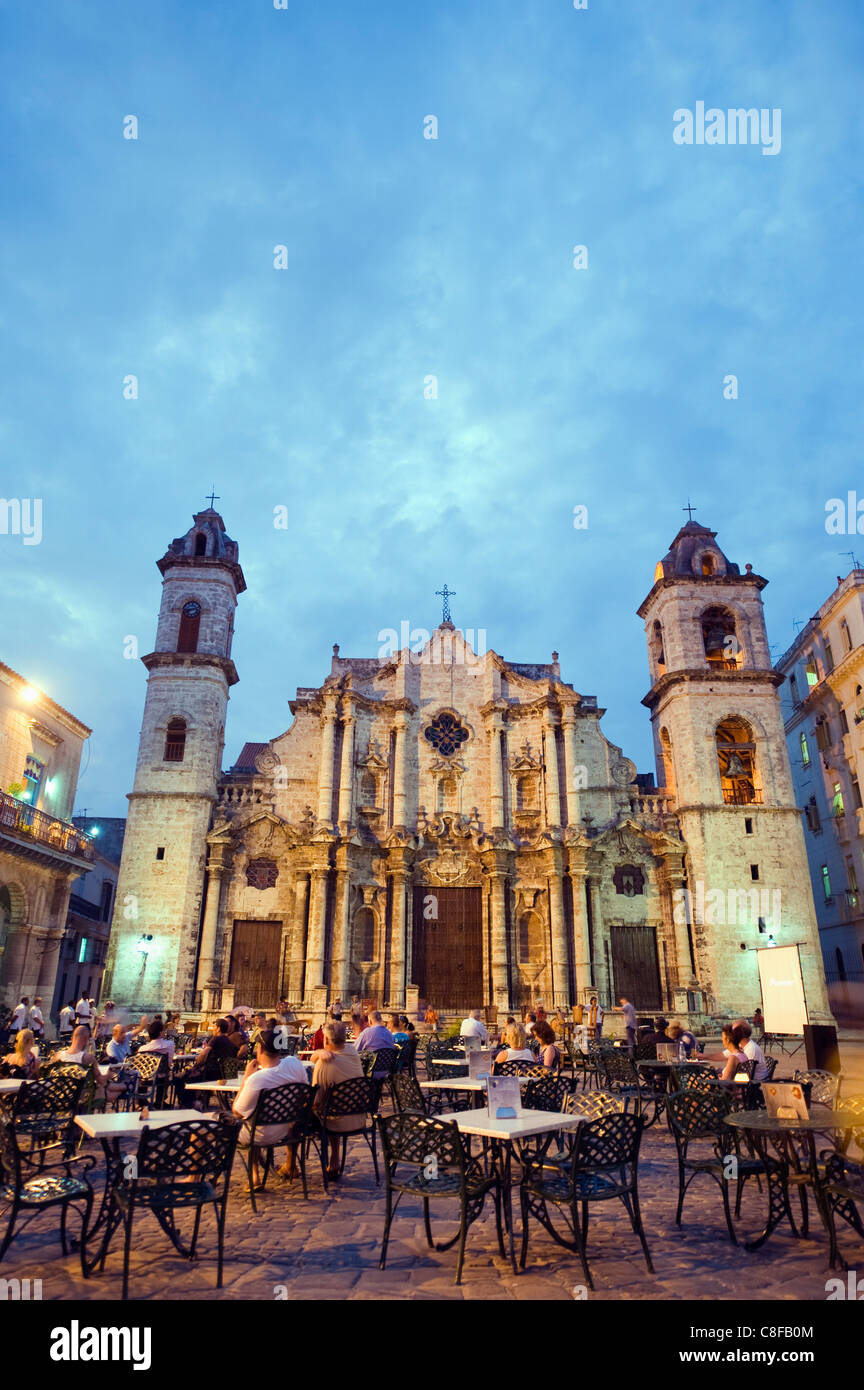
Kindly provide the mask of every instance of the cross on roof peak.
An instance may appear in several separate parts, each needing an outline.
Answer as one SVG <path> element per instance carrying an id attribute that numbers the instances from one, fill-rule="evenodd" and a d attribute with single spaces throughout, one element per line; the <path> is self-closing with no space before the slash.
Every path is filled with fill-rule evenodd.
<path id="1" fill-rule="evenodd" d="M 451 622 L 449 599 L 454 596 L 456 591 L 449 591 L 446 581 L 443 589 L 436 592 L 436 596 L 441 596 L 443 600 L 443 607 L 442 622 L 447 623 Z"/>
<path id="2" fill-rule="evenodd" d="M 215 485 L 210 495 L 206 499 L 210 504 L 210 508 L 213 509 L 214 504 L 215 500 L 221 500 L 220 495 L 215 494 Z"/>
<path id="3" fill-rule="evenodd" d="M 699 508 L 697 508 L 691 505 L 688 496 L 688 502 L 686 506 L 681 509 L 688 512 L 688 520 L 692 522 L 692 513 Z"/>

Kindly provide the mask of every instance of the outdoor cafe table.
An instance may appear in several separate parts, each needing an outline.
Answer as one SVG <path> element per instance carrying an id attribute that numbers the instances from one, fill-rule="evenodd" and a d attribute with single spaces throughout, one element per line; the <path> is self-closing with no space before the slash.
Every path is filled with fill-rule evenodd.
<path id="1" fill-rule="evenodd" d="M 461 1134 L 478 1137 L 488 1146 L 493 1165 L 497 1169 L 500 1181 L 505 1225 L 507 1230 L 509 1255 L 513 1273 L 518 1274 L 514 1247 L 511 1184 L 512 1151 L 522 1140 L 549 1134 L 564 1129 L 574 1129 L 585 1120 L 585 1116 L 527 1109 L 511 1119 L 490 1117 L 483 1109 L 443 1114 L 437 1118 L 439 1122 L 456 1124 Z"/>
<path id="2" fill-rule="evenodd" d="M 726 1124 L 745 1133 L 766 1165 L 769 1203 L 766 1225 L 760 1234 L 743 1245 L 748 1252 L 759 1249 L 785 1217 L 788 1221 L 794 1235 L 806 1236 L 808 1228 L 806 1185 L 812 1185 L 818 1209 L 822 1213 L 815 1136 L 826 1131 L 842 1131 L 844 1144 L 848 1146 L 852 1131 L 861 1121 L 853 1113 L 833 1110 L 824 1106 L 812 1105 L 807 1119 L 785 1119 L 769 1116 L 767 1110 L 737 1111 L 724 1118 Z M 789 1199 L 790 1174 L 801 1195 L 802 1221 L 800 1233 L 793 1219 Z"/>
<path id="3" fill-rule="evenodd" d="M 86 1234 L 87 1241 L 105 1224 L 105 1234 L 97 1254 L 86 1261 L 88 1274 L 97 1266 L 121 1218 L 118 1212 L 111 1224 L 107 1220 L 112 1179 L 124 1161 L 119 1147 L 122 1140 L 138 1139 L 144 1128 L 161 1128 L 168 1125 L 195 1121 L 211 1123 L 215 1120 L 194 1109 L 151 1110 L 147 1120 L 142 1119 L 143 1112 L 91 1113 L 75 1115 L 75 1122 L 88 1138 L 99 1139 L 105 1156 L 105 1184 L 97 1220 Z"/>
<path id="4" fill-rule="evenodd" d="M 24 1083 L 22 1078 L 4 1078 L 0 1080 L 0 1095 L 12 1093 L 16 1093 Z"/>
<path id="5" fill-rule="evenodd" d="M 457 1077 L 449 1081 L 427 1080 L 419 1083 L 421 1089 L 471 1092 L 477 1095 L 486 1094 L 486 1079 L 463 1077 Z M 538 1078 L 528 1075 L 522 1075 L 517 1078 L 522 1086 Z M 474 1104 L 480 1104 L 477 1100 Z"/>

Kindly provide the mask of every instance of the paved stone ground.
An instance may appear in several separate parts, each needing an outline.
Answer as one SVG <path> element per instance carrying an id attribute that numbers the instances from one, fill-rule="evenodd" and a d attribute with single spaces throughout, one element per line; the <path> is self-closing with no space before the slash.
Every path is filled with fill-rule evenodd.
<path id="1" fill-rule="evenodd" d="M 221 1293 L 215 1290 L 215 1233 L 211 1217 L 204 1218 L 199 1260 L 191 1266 L 177 1255 L 153 1219 L 144 1215 L 135 1226 L 131 1296 L 144 1300 L 223 1298 L 229 1300 L 318 1299 L 572 1300 L 582 1280 L 579 1262 L 532 1223 L 526 1271 L 516 1277 L 498 1254 L 491 1202 L 470 1231 L 462 1286 L 454 1286 L 455 1250 L 438 1253 L 427 1248 L 420 1204 L 401 1203 L 394 1222 L 386 1270 L 377 1269 L 383 1225 L 383 1188 L 375 1186 L 370 1153 L 361 1140 L 352 1140 L 344 1179 L 325 1197 L 319 1169 L 310 1161 L 309 1201 L 304 1201 L 300 1185 L 269 1184 L 253 1215 L 237 1160 L 229 1204 L 225 1282 Z M 655 1273 L 650 1275 L 621 1203 L 595 1204 L 590 1217 L 589 1259 L 596 1288 L 590 1300 L 824 1300 L 828 1268 L 826 1236 L 814 1211 L 812 1238 L 796 1239 L 785 1225 L 754 1255 L 732 1246 L 726 1233 L 719 1188 L 707 1177 L 697 1179 L 687 1197 L 682 1228 L 674 1227 L 677 1179 L 674 1144 L 663 1120 L 645 1133 L 640 1164 L 640 1197 Z M 2 1265 L 3 1276 L 43 1280 L 43 1299 L 119 1299 L 122 1249 L 118 1232 L 103 1274 L 84 1281 L 76 1258 L 61 1256 L 54 1214 L 45 1213 L 14 1242 Z M 740 1226 L 742 1235 L 756 1233 L 764 1223 L 766 1193 L 747 1183 Z M 851 1264 L 864 1259 L 861 1243 L 851 1231 L 841 1239 Z M 439 1216 L 436 1229 L 451 1234 L 455 1225 Z M 864 1091 L 860 1078 L 846 1090 Z"/>

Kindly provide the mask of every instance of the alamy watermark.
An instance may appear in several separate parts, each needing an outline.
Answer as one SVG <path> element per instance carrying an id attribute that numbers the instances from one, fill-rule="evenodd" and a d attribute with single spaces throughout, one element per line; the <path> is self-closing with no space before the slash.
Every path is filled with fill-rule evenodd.
<path id="1" fill-rule="evenodd" d="M 423 628 L 412 628 L 409 620 L 401 620 L 399 631 L 389 628 L 380 630 L 377 639 L 379 643 L 378 658 L 382 663 L 391 661 L 407 648 L 407 662 L 412 665 L 473 665 L 480 664 L 487 651 L 485 629 L 477 629 L 475 642 L 475 629 L 444 631 L 436 630 L 433 635 Z M 462 637 L 462 642 L 453 641 L 457 637 Z"/>
<path id="2" fill-rule="evenodd" d="M 781 108 L 739 108 L 724 110 L 717 108 L 706 109 L 704 101 L 696 101 L 695 110 L 680 108 L 673 113 L 673 141 L 680 145 L 761 145 L 762 155 L 778 155 L 781 150 Z"/>
<path id="3" fill-rule="evenodd" d="M 689 921 L 699 925 L 745 925 L 757 922 L 766 927 L 780 928 L 781 922 L 782 890 L 753 887 L 748 889 L 711 889 L 706 892 L 705 884 L 699 880 L 692 891 L 688 888 L 678 888 L 673 891 L 673 920 L 677 924 Z"/>
<path id="4" fill-rule="evenodd" d="M 0 535 L 10 535 L 21 536 L 24 545 L 38 545 L 42 539 L 42 498 L 37 498 L 0 498 Z"/>

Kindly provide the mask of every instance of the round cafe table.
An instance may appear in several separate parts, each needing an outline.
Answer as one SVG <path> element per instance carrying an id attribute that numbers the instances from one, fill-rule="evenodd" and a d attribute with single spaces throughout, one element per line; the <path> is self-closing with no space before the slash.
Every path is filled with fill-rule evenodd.
<path id="1" fill-rule="evenodd" d="M 748 1253 L 759 1249 L 782 1221 L 787 1219 L 794 1235 L 804 1237 L 808 1236 L 808 1202 L 806 1188 L 812 1186 L 817 1207 L 826 1229 L 830 1231 L 823 1212 L 815 1137 L 828 1131 L 843 1133 L 842 1143 L 848 1148 L 853 1128 L 861 1121 L 852 1113 L 816 1105 L 810 1107 L 809 1118 L 782 1119 L 770 1116 L 766 1110 L 738 1111 L 725 1117 L 725 1124 L 743 1132 L 764 1163 L 767 1175 L 769 1207 L 766 1223 L 759 1235 L 743 1244 Z M 789 1197 L 790 1186 L 797 1188 L 801 1207 L 800 1230 L 793 1217 Z"/>

